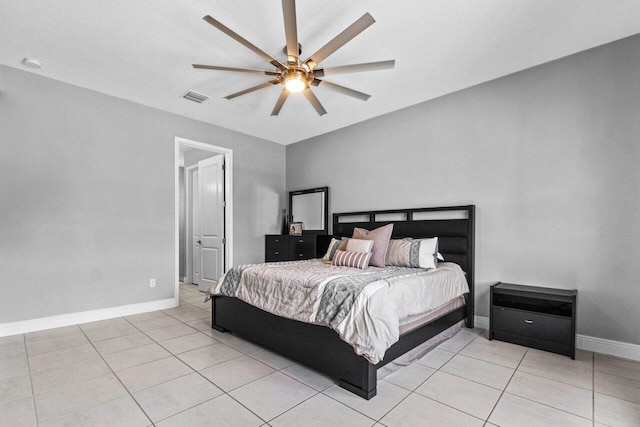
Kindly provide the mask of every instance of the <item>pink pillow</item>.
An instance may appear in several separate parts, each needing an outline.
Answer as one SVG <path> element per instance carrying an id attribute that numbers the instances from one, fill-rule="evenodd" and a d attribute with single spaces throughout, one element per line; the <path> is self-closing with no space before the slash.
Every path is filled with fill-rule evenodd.
<path id="1" fill-rule="evenodd" d="M 372 255 L 368 264 L 379 267 L 384 267 L 386 255 L 393 229 L 393 224 L 388 224 L 371 231 L 361 228 L 354 227 L 353 238 L 357 239 L 372 240 L 373 244 Z"/>
<path id="2" fill-rule="evenodd" d="M 353 267 L 361 269 L 364 269 L 368 266 L 370 258 L 372 254 L 371 252 L 349 252 L 337 250 L 332 261 L 332 265 L 339 266 Z"/>

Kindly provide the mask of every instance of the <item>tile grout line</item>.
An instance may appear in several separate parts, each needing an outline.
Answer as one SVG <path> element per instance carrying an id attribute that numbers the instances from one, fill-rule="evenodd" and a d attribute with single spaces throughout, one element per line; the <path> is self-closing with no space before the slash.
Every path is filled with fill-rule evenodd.
<path id="1" fill-rule="evenodd" d="M 416 391 L 414 391 L 408 390 L 403 387 L 390 383 L 391 384 L 395 386 L 404 390 L 409 391 L 409 393 L 396 404 L 385 413 L 378 419 L 374 419 L 375 420 L 374 421 L 378 422 L 382 419 L 397 407 L 410 396 L 415 393 L 415 394 L 419 396 L 431 400 L 433 400 L 414 392 Z M 465 348 L 479 336 L 482 334 L 478 334 L 461 348 L 458 352 L 454 352 L 448 351 L 455 354 L 453 355 L 456 355 Z M 354 410 L 371 419 L 373 419 L 367 415 L 361 412 L 356 409 L 349 406 L 327 395 L 327 397 L 329 397 L 338 402 L 341 403 L 349 408 Z M 420 387 L 423 383 L 427 381 L 430 378 L 426 378 L 416 389 Z M 465 412 L 458 410 L 460 409 L 452 408 L 456 410 L 464 413 Z M 442 404 L 442 403 L 436 401 L 437 403 Z M 448 340 L 448 339 L 444 341 L 443 342 L 449 341 Z M 384 379 L 379 380 L 383 382 Z M 436 372 L 440 370 L 438 369 L 437 368 Z M 473 418 L 480 419 L 476 417 L 475 417 Z M 436 347 L 434 349 L 438 347 L 436 345 Z M 442 344 L 441 342 L 439 345 Z M 473 415 L 468 414 L 471 416 Z M 449 338 L 450 339 L 454 337 Z M 447 406 L 449 405 L 444 405 Z"/>
<path id="2" fill-rule="evenodd" d="M 331 386 L 321 392 L 320 393 L 327 397 L 344 406 L 366 417 L 370 419 L 376 423 L 380 421 L 378 420 L 377 420 L 366 414 L 365 414 L 359 410 L 348 405 L 347 404 L 340 401 L 335 398 L 334 397 L 324 393 L 328 388 L 333 387 Z M 386 413 L 380 418 L 381 420 L 386 414 Z M 343 390 L 342 387 L 341 390 Z"/>
<path id="3" fill-rule="evenodd" d="M 595 387 L 595 354 L 596 353 L 592 352 L 592 425 L 595 426 L 595 392 L 596 394 Z"/>
<path id="4" fill-rule="evenodd" d="M 550 405 L 545 403 L 539 402 L 535 400 L 515 394 L 506 392 L 506 389 L 511 380 L 511 378 L 509 382 L 505 388 L 503 394 L 506 393 L 513 396 L 547 407 L 570 415 L 587 420 L 594 422 L 594 420 L 590 420 L 582 416 Z M 525 374 L 553 381 L 556 381 L 548 378 L 522 371 Z M 557 381 L 563 384 L 571 386 L 573 385 L 558 381 Z M 583 388 L 574 386 L 572 386 L 580 389 L 587 390 Z M 514 376 L 517 371 L 517 368 L 514 372 Z"/>
<path id="5" fill-rule="evenodd" d="M 36 401 L 35 396 L 33 385 L 33 381 L 31 373 L 31 368 L 29 358 L 29 354 L 26 339 L 26 334 L 22 334 L 23 336 L 23 344 L 25 349 L 25 353 L 28 371 L 31 392 L 31 396 L 33 404 L 33 408 L 36 424 L 37 425 L 39 424 Z"/>
<path id="6" fill-rule="evenodd" d="M 284 367 L 276 371 L 281 373 L 286 376 L 308 387 L 317 392 L 316 393 L 283 412 L 275 417 L 271 418 L 267 423 L 272 421 L 284 414 L 292 410 L 296 407 L 318 395 L 322 395 L 329 398 L 342 405 L 362 415 L 376 423 L 378 421 L 373 418 L 335 399 L 328 395 L 324 394 L 326 390 L 337 384 L 335 382 L 324 389 L 319 391 L 318 390 L 290 375 L 282 371 L 295 364 L 295 362 L 292 364 Z M 300 366 L 307 367 L 304 365 L 298 365 Z"/>
<path id="7" fill-rule="evenodd" d="M 102 354 L 98 351 L 94 344 L 85 334 L 85 336 L 90 343 L 93 348 L 109 369 L 117 380 L 122 386 L 127 393 L 133 400 L 150 422 L 155 426 L 155 423 L 135 398 L 128 388 L 124 384 L 113 369 L 107 362 L 104 358 Z M 90 408 L 96 407 L 101 405 L 95 405 Z M 128 320 L 123 318 L 124 320 L 128 322 Z M 89 409 L 88 407 L 84 409 Z M 114 399 L 113 401 L 118 399 Z"/>
<path id="8" fill-rule="evenodd" d="M 155 359 L 158 360 L 174 357 L 190 369 L 192 370 L 192 372 L 178 377 L 173 379 L 162 382 L 153 386 L 147 387 L 137 391 L 147 390 L 158 385 L 167 383 L 167 382 L 190 375 L 196 373 L 207 381 L 215 386 L 223 392 L 221 395 L 216 396 L 212 398 L 199 403 L 169 416 L 159 421 L 162 421 L 172 417 L 178 414 L 194 408 L 195 407 L 201 404 L 209 401 L 221 396 L 223 394 L 227 395 L 233 399 L 233 397 L 228 395 L 224 390 L 219 387 L 214 383 L 207 378 L 203 376 L 200 372 L 192 367 L 186 363 L 175 354 L 174 354 L 165 348 L 157 341 L 150 336 L 144 331 L 140 329 L 134 324 L 127 319 L 123 317 L 121 317 L 131 325 L 137 329 L 154 343 L 158 345 L 169 353 L 169 356 L 159 359 Z M 106 361 L 98 351 L 101 358 L 102 358 L 121 384 L 136 403 L 147 417 L 152 423 L 155 427 L 155 422 L 151 420 L 149 416 L 140 405 L 133 395 L 131 391 L 124 385 L 120 379 L 117 374 Z M 189 326 L 184 322 L 166 313 L 165 314 L 163 310 L 159 310 L 165 315 L 173 318 L 182 324 Z M 140 366 L 145 364 L 155 362 L 153 361 L 135 365 Z M 254 413 L 258 418 L 264 421 L 261 417 Z M 89 340 L 92 345 L 96 351 L 95 346 L 93 346 L 93 342 Z M 250 409 L 245 407 L 246 409 L 253 413 Z M 195 331 L 199 333 L 203 333 L 200 331 Z M 126 351 L 130 349 L 128 349 L 120 351 Z M 112 354 L 119 353 L 117 352 L 111 353 Z M 239 401 L 238 403 L 244 407 Z M 150 318 L 145 320 L 151 320 Z M 175 326 L 174 324 L 169 326 Z M 159 327 L 154 329 L 160 329 Z M 119 337 L 113 337 L 116 338 L 121 338 Z M 202 334 L 206 336 L 206 334 Z"/>
<path id="9" fill-rule="evenodd" d="M 167 419 L 180 413 L 184 412 L 204 403 L 224 395 L 228 396 L 230 398 L 246 409 L 254 415 L 259 419 L 268 424 L 269 423 L 249 408 L 240 402 L 232 396 L 229 393 L 218 386 L 212 381 L 206 377 L 199 371 L 193 368 L 187 364 L 175 355 L 173 353 L 169 352 L 174 357 L 175 357 L 199 375 L 204 379 L 222 391 L 222 394 L 215 397 L 199 403 L 196 405 L 172 415 L 164 419 Z M 243 355 L 247 355 L 245 353 L 226 344 L 229 347 L 233 348 Z M 148 338 L 152 339 L 156 344 L 161 345 L 150 337 Z M 243 356 L 239 356 L 236 358 L 230 359 L 231 361 Z M 186 322 L 179 321 L 182 323 L 186 325 Z M 220 344 L 225 344 L 217 340 Z M 208 369 L 208 367 L 202 369 Z M 210 366 L 215 366 L 214 364 Z M 203 333 L 204 335 L 209 336 L 207 335 Z M 225 363 L 226 362 L 220 362 Z"/>
<path id="10" fill-rule="evenodd" d="M 417 392 L 416 390 L 437 372 L 442 372 L 442 373 L 450 375 L 488 387 L 499 390 L 495 388 L 463 377 L 440 370 L 444 366 L 457 355 L 465 357 L 470 357 L 460 353 L 465 349 L 465 348 L 473 343 L 478 337 L 482 336 L 482 333 L 480 333 L 470 341 L 466 344 L 451 357 L 448 361 L 444 363 L 428 378 L 424 381 L 414 390 L 411 393 L 427 399 L 460 412 L 482 421 L 483 421 L 483 425 L 487 423 L 488 418 L 487 416 L 487 420 L 483 420 L 475 415 L 471 414 L 460 409 L 439 401 L 423 395 Z M 475 360 L 481 360 L 480 358 Z M 502 366 L 501 364 L 496 366 Z M 438 347 L 436 346 L 434 349 Z"/>
<path id="11" fill-rule="evenodd" d="M 486 422 L 490 422 L 488 421 L 495 410 L 498 404 L 506 392 L 506 390 L 519 368 L 523 361 L 529 351 L 529 349 L 527 349 L 521 358 L 517 366 L 514 370 L 509 380 L 502 390 L 500 395 L 490 412 L 485 421 Z"/>
<path id="12" fill-rule="evenodd" d="M 436 369 L 436 371 L 440 371 L 445 374 L 450 375 L 484 386 L 497 390 L 503 390 L 474 380 L 452 373 L 440 369 L 443 367 L 457 355 L 469 358 L 487 363 L 500 367 L 508 369 L 513 369 L 515 374 L 516 368 L 512 368 L 502 365 L 498 365 L 498 364 L 481 359 L 466 355 L 460 353 L 466 346 L 475 340 L 475 338 L 471 342 L 466 345 L 457 353 L 454 353 L 454 356 L 450 358 L 447 362 L 443 363 L 441 367 Z M 521 359 L 522 360 L 526 354 L 526 350 Z M 427 365 L 422 365 L 425 366 Z M 425 397 L 427 396 L 422 396 Z"/>
<path id="13" fill-rule="evenodd" d="M 269 423 L 279 417 L 283 415 L 301 405 L 307 401 L 320 394 L 322 393 L 312 388 L 316 393 L 305 399 L 292 407 L 273 417 L 267 421 L 265 422 L 270 425 Z"/>

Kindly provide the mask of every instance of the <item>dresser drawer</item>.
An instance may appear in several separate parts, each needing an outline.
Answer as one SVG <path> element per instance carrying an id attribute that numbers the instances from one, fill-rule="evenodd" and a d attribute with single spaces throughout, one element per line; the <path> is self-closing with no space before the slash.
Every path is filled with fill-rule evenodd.
<path id="1" fill-rule="evenodd" d="M 572 322 L 571 318 L 549 315 L 497 306 L 494 306 L 492 310 L 493 320 L 492 330 L 518 335 L 530 337 L 546 341 L 561 343 L 571 343 L 573 338 L 572 331 Z"/>
<path id="2" fill-rule="evenodd" d="M 285 261 L 289 260 L 289 254 L 287 249 L 273 248 L 267 248 L 265 254 L 265 262 Z"/>
<path id="3" fill-rule="evenodd" d="M 297 260 L 310 259 L 315 257 L 316 251 L 316 236 L 291 236 L 290 241 L 290 248 L 289 252 L 291 260 Z"/>
<path id="4" fill-rule="evenodd" d="M 266 235 L 266 248 L 274 248 L 283 249 L 287 251 L 289 247 L 289 236 L 275 235 Z"/>

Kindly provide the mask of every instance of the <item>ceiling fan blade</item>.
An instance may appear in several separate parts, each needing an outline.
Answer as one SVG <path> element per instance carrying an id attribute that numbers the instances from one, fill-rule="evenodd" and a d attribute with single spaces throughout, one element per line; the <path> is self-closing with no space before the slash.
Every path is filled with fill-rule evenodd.
<path id="1" fill-rule="evenodd" d="M 368 13 L 365 14 L 326 44 L 315 53 L 308 58 L 305 62 L 312 70 L 321 62 L 359 34 L 375 22 L 374 18 Z"/>
<path id="2" fill-rule="evenodd" d="M 279 68 L 287 68 L 283 64 L 242 37 L 235 32 L 224 25 L 212 17 L 208 15 L 202 18 L 210 24 L 227 35 L 251 50 L 258 55 L 275 66 Z"/>
<path id="3" fill-rule="evenodd" d="M 312 89 L 307 88 L 302 92 L 307 99 L 312 105 L 319 115 L 321 116 L 327 113 L 323 106 L 321 104 L 318 99 L 315 95 L 311 90 Z"/>
<path id="4" fill-rule="evenodd" d="M 271 116 L 276 116 L 278 115 L 286 100 L 289 94 L 289 91 L 285 88 L 284 87 L 271 113 Z"/>
<path id="5" fill-rule="evenodd" d="M 279 80 L 272 80 L 249 88 L 232 94 L 224 97 L 227 99 L 232 99 L 236 97 L 244 95 L 248 93 L 262 89 L 268 87 L 272 85 L 279 84 Z"/>
<path id="6" fill-rule="evenodd" d="M 367 101 L 370 97 L 370 95 L 339 85 L 323 80 L 315 79 L 313 80 L 312 85 L 326 88 L 343 94 L 352 97 L 365 101 Z"/>
<path id="7" fill-rule="evenodd" d="M 299 51 L 297 35 L 297 24 L 296 15 L 295 0 L 282 0 L 282 4 L 284 20 L 286 40 L 286 45 L 288 60 L 288 62 L 296 62 L 299 55 Z"/>
<path id="8" fill-rule="evenodd" d="M 265 75 L 277 75 L 277 72 L 273 71 L 262 70 L 256 69 L 249 69 L 228 67 L 209 65 L 196 64 L 192 64 L 193 68 L 200 69 L 216 70 L 225 71 L 239 72 L 250 73 Z"/>
<path id="9" fill-rule="evenodd" d="M 317 77 L 322 77 L 330 75 L 372 71 L 390 69 L 394 68 L 395 64 L 395 60 L 389 60 L 385 61 L 373 62 L 366 63 L 332 67 L 315 70 L 313 74 Z"/>

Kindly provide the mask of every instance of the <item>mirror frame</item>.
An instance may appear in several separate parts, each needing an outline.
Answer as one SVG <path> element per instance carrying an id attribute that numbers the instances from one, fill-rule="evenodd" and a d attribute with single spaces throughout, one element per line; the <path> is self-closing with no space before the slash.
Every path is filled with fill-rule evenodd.
<path id="1" fill-rule="evenodd" d="M 292 213 L 293 196 L 314 193 L 323 193 L 324 201 L 324 220 L 323 229 L 315 230 L 311 230 L 303 229 L 303 235 L 328 235 L 328 218 L 329 214 L 328 205 L 328 187 L 320 187 L 311 189 L 294 191 L 289 191 L 289 222 L 293 222 L 293 211 Z"/>

